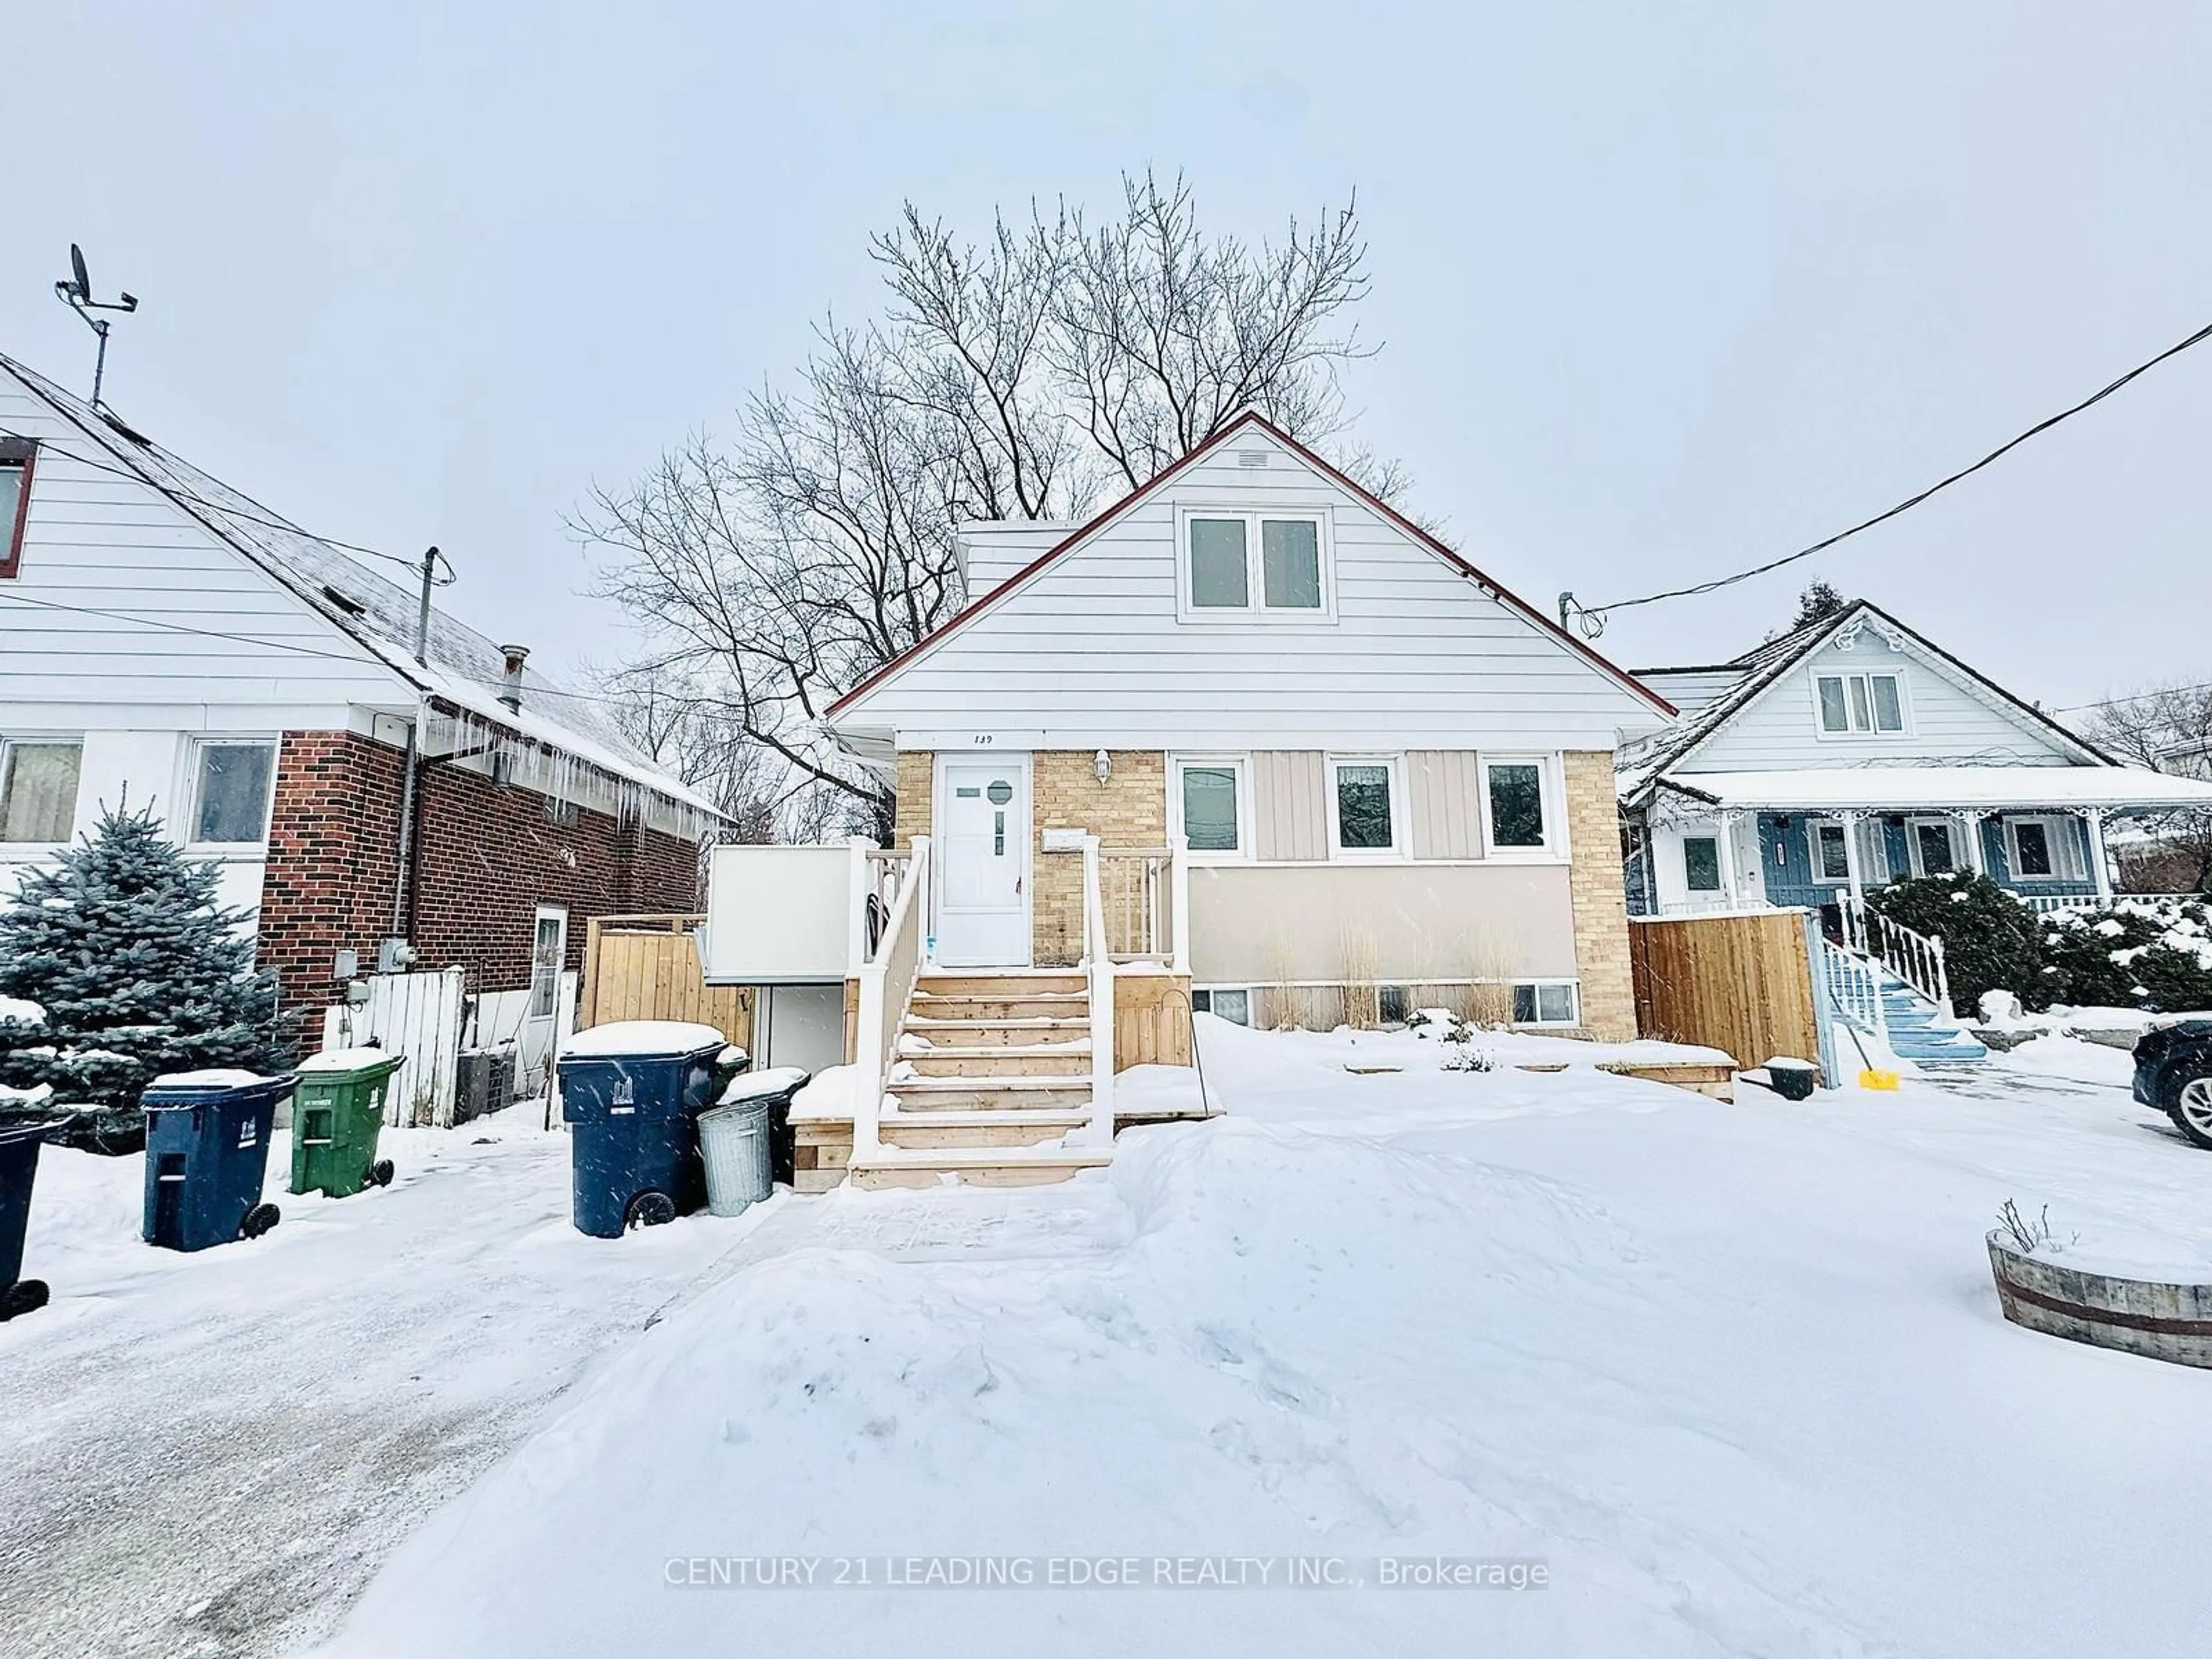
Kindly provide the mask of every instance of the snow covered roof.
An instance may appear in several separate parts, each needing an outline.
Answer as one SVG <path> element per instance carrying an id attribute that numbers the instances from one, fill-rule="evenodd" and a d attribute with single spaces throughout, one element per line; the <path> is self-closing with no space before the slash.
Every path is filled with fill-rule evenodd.
<path id="1" fill-rule="evenodd" d="M 1815 811 L 1859 808 L 1899 811 L 1999 808 L 2019 810 L 2087 808 L 2158 810 L 2179 807 L 2212 807 L 2212 782 L 2121 766 L 2042 767 L 1961 765 L 1670 774 L 1659 787 L 1717 806 Z"/>
<path id="2" fill-rule="evenodd" d="M 507 661 L 501 645 L 434 606 L 422 665 L 413 656 L 420 593 L 157 446 L 121 422 L 2 354 L 0 365 L 100 452 L 94 465 L 114 465 L 142 479 L 348 635 L 413 690 L 450 705 L 472 722 L 548 747 L 701 816 L 720 817 L 714 804 L 635 748 L 601 702 L 580 696 L 526 666 L 519 714 L 499 702 Z"/>
<path id="3" fill-rule="evenodd" d="M 1808 623 L 1756 647 L 1725 664 L 1692 668 L 1636 671 L 1654 677 L 1663 690 L 1674 677 L 1697 677 L 1700 690 L 1711 693 L 1711 699 L 1661 732 L 1623 744 L 1616 757 L 1618 793 L 1624 802 L 1642 799 L 1659 778 L 1666 776 L 1746 707 L 1844 629 L 1871 620 L 1907 639 L 1987 696 L 2049 731 L 2081 765 L 2103 769 L 2118 763 L 2039 709 L 1996 684 L 1868 600 L 1859 599 L 1832 616 Z M 1855 803 L 1864 802 L 1868 790 L 1863 778 L 1855 793 Z M 1714 691 L 1729 673 L 1737 677 L 1731 686 Z M 1893 769 L 1883 768 L 1884 791 Z"/>

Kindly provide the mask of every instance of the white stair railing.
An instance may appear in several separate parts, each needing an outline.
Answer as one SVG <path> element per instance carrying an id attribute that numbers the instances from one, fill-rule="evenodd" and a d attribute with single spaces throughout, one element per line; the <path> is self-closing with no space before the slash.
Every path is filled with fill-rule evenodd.
<path id="1" fill-rule="evenodd" d="M 1073 1146 L 1110 1147 L 1113 1135 L 1114 1036 L 1114 961 L 1102 891 L 1100 840 L 1095 836 L 1086 836 L 1084 848 L 1085 957 L 1089 1000 L 1091 1085 L 1090 1116 L 1085 1127 L 1066 1137 L 1067 1144 Z"/>
<path id="2" fill-rule="evenodd" d="M 1850 896 L 1841 896 L 1839 905 L 1845 945 L 1850 950 L 1882 963 L 1917 993 L 1936 1006 L 1946 1019 L 1956 1018 L 1950 997 L 1943 943 L 1940 937 L 1921 933 L 1891 919 Z"/>
<path id="3" fill-rule="evenodd" d="M 1879 976 L 1868 959 L 1844 950 L 1822 938 L 1820 941 L 1820 968 L 1830 1001 L 1839 1018 L 1867 1033 L 1887 1040 L 1887 1028 Z"/>
<path id="4" fill-rule="evenodd" d="M 857 1159 L 881 1151 L 879 1122 L 890 1071 L 896 1063 L 898 1035 L 923 958 L 928 905 L 930 841 L 920 836 L 914 842 L 877 949 L 858 972 L 854 1099 L 854 1155 Z"/>

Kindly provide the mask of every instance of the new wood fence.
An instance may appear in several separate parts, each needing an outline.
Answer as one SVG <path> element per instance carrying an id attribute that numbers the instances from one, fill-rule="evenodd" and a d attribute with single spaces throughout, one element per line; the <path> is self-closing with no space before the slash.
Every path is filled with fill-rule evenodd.
<path id="1" fill-rule="evenodd" d="M 1820 1063 L 1820 1048 L 1808 943 L 1807 913 L 1796 909 L 1770 912 L 1630 921 L 1631 954 L 1639 1032 L 1645 1037 L 1718 1048 L 1734 1057 L 1739 1068 L 1754 1067 L 1778 1055 Z"/>
<path id="2" fill-rule="evenodd" d="M 658 1019 L 702 1023 L 722 1031 L 728 1040 L 750 1049 L 753 1045 L 753 991 L 746 987 L 708 987 L 703 980 L 692 932 L 703 919 L 696 915 L 611 915 L 588 921 L 576 1021 L 578 1030 L 620 1020 Z"/>

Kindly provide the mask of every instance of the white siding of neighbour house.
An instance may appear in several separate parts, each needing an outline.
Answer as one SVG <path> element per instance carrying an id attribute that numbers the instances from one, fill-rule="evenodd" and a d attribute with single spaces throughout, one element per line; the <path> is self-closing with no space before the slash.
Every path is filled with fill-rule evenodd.
<path id="1" fill-rule="evenodd" d="M 371 729 L 396 740 L 402 729 L 362 704 L 411 711 L 415 700 L 398 677 L 155 488 L 72 457 L 117 464 L 0 369 L 0 428 L 40 439 L 20 574 L 0 581 L 0 737 L 80 737 L 83 744 L 74 831 L 91 830 L 104 806 L 149 806 L 173 823 L 187 808 L 195 762 L 193 739 L 208 736 L 277 736 L 289 730 Z M 221 853 L 222 902 L 250 909 L 259 903 L 263 849 Z M 11 892 L 22 869 L 52 849 L 15 844 L 0 848 L 0 893 Z"/>
<path id="2" fill-rule="evenodd" d="M 2080 765 L 2059 738 L 2030 717 L 2006 708 L 1992 695 L 1974 686 L 1948 665 L 1908 642 L 1895 651 L 1870 624 L 1848 649 L 1832 641 L 1790 669 L 1707 739 L 1668 769 L 1678 773 L 1784 770 L 1887 764 Z M 1839 672 L 1899 672 L 1904 677 L 1908 730 L 1902 733 L 1824 738 L 1816 728 L 1815 676 Z"/>
<path id="3" fill-rule="evenodd" d="M 1491 596 L 1370 507 L 1256 430 L 1243 431 L 927 651 L 838 717 L 854 729 L 895 728 L 900 748 L 963 750 L 985 739 L 1002 748 L 1073 748 L 1612 749 L 1620 732 L 1653 730 L 1662 719 L 1630 690 L 1556 637 Z M 1334 621 L 1239 617 L 1188 623 L 1177 620 L 1177 507 L 1324 508 L 1330 516 L 1336 604 Z M 1240 454 L 1265 454 L 1267 465 L 1243 465 Z"/>
<path id="4" fill-rule="evenodd" d="M 1638 677 L 1644 684 L 1676 706 L 1685 717 L 1693 714 L 1741 683 L 1748 670 L 1729 667 L 1638 671 Z"/>

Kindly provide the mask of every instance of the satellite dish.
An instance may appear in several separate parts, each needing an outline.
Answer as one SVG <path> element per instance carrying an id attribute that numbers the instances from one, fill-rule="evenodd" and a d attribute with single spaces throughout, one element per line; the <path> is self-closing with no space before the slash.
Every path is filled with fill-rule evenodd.
<path id="1" fill-rule="evenodd" d="M 92 294 L 86 262 L 78 244 L 71 243 L 70 252 L 76 292 L 82 298 L 89 301 Z"/>

